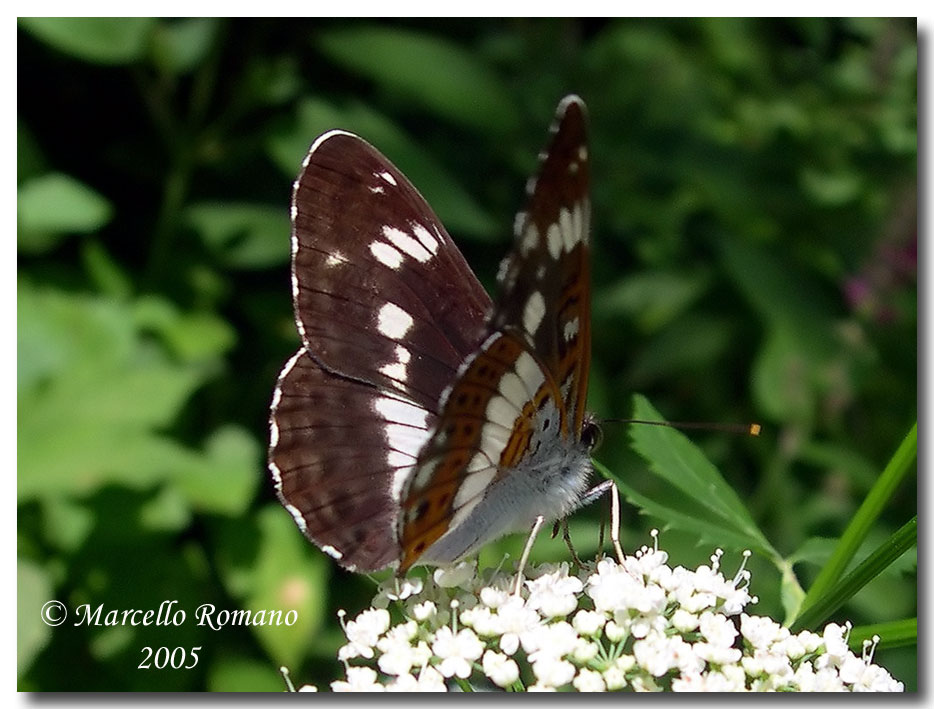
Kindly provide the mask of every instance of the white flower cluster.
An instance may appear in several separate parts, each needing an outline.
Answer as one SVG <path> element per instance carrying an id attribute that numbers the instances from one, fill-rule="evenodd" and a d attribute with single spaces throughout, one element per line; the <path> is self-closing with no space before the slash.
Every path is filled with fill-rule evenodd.
<path id="1" fill-rule="evenodd" d="M 903 685 L 871 662 L 874 645 L 857 658 L 847 647 L 844 627 L 829 624 L 821 636 L 807 631 L 794 635 L 769 618 L 746 615 L 744 607 L 757 599 L 747 593 L 749 573 L 742 567 L 730 581 L 719 572 L 720 551 L 696 571 L 666 566 L 667 553 L 645 547 L 621 565 L 607 558 L 574 574 L 566 564 L 529 568 L 522 595 L 514 594 L 515 577 L 494 570 L 478 576 L 469 563 L 435 571 L 432 579 L 389 580 L 381 587 L 372 607 L 344 625 L 348 642 L 338 653 L 346 668 L 346 679 L 331 683 L 333 691 L 445 691 L 450 688 L 497 688 L 533 691 L 577 690 L 692 691 L 903 691 Z M 390 604 L 398 611 L 401 620 L 393 625 Z"/>

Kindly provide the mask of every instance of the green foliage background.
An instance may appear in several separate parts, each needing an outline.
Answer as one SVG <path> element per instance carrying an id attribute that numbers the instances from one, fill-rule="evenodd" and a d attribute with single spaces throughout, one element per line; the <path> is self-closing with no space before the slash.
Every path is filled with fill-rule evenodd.
<path id="1" fill-rule="evenodd" d="M 337 607 L 356 613 L 366 604 L 373 582 L 340 571 L 303 538 L 275 500 L 264 470 L 267 407 L 278 370 L 299 341 L 291 318 L 288 228 L 289 188 L 310 142 L 322 131 L 336 126 L 359 133 L 386 153 L 420 187 L 487 286 L 510 243 L 511 224 L 558 98 L 572 90 L 586 98 L 591 113 L 594 204 L 594 354 L 590 407 L 603 417 L 632 417 L 632 393 L 644 393 L 669 420 L 762 422 L 759 439 L 707 433 L 690 436 L 721 471 L 776 550 L 798 561 L 795 572 L 805 590 L 899 442 L 917 418 L 916 188 L 917 36 L 913 20 L 405 20 L 23 19 L 18 30 L 18 685 L 23 690 L 279 690 L 278 665 L 288 664 L 296 681 L 324 686 L 339 674 Z M 906 554 L 833 616 L 863 625 L 916 615 L 915 558 Z M 173 598 L 189 617 L 180 627 L 47 627 L 38 620 L 41 605 L 53 597 L 75 608 L 148 609 Z M 647 497 L 690 508 L 632 452 L 625 424 L 608 424 L 599 459 Z M 290 628 L 205 628 L 194 623 L 195 608 L 206 602 L 223 609 L 298 609 L 300 622 Z M 751 564 L 758 612 L 783 618 L 779 574 L 756 555 Z M 137 670 L 143 647 L 202 647 L 193 670 Z M 674 564 L 703 564 L 717 543 L 672 529 L 660 537 Z M 914 477 L 874 525 L 871 549 L 916 513 Z M 879 650 L 876 659 L 912 688 L 916 687 L 916 648 Z M 666 523 L 625 506 L 624 547 L 650 543 L 646 530 Z M 571 531 L 581 554 L 595 554 L 599 509 L 576 515 Z M 534 550 L 539 560 L 567 558 L 561 541 L 541 539 Z M 507 540 L 482 553 L 482 563 L 495 563 L 522 540 Z M 723 566 L 739 566 L 739 554 L 729 550 Z"/>

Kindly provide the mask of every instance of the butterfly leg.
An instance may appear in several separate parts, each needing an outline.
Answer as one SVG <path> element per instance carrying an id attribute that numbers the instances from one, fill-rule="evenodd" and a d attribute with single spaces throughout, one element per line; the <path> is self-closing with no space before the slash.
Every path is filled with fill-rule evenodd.
<path id="1" fill-rule="evenodd" d="M 611 488 L 615 489 L 615 484 L 610 480 L 605 480 L 583 494 L 573 509 L 575 510 L 590 504 L 602 496 Z M 569 528 L 566 516 L 565 518 L 555 521 L 552 532 L 552 538 L 556 537 L 560 526 L 563 532 L 563 538 L 566 544 L 574 562 L 579 566 L 584 566 L 578 555 L 577 555 L 570 538 Z M 603 523 L 601 523 L 598 549 L 602 551 L 603 545 Z M 618 546 L 618 532 L 617 535 L 617 542 L 615 546 Z"/>
<path id="2" fill-rule="evenodd" d="M 538 534 L 540 529 L 544 522 L 544 516 L 537 516 L 519 562 L 513 594 L 519 597 L 522 585 L 524 569 L 531 551 L 532 546 Z"/>
<path id="3" fill-rule="evenodd" d="M 620 564 L 625 567 L 624 554 L 619 539 L 620 517 L 620 513 L 619 494 L 617 486 L 612 481 L 608 481 L 612 490 L 611 495 L 611 539 Z"/>
<path id="4" fill-rule="evenodd" d="M 624 553 L 619 540 L 619 533 L 621 522 L 619 495 L 618 488 L 612 480 L 605 480 L 583 494 L 575 508 L 578 509 L 591 503 L 603 495 L 609 490 L 611 491 L 611 515 L 610 538 L 620 564 L 625 566 Z M 576 557 L 566 534 L 565 538 L 576 561 Z M 601 526 L 601 537 L 599 547 L 602 550 L 603 542 L 602 536 L 603 531 Z"/>
<path id="5" fill-rule="evenodd" d="M 583 563 L 577 555 L 572 543 L 570 536 L 567 518 L 560 521 L 563 533 L 563 538 L 571 554 L 573 561 L 578 567 L 582 567 Z"/>

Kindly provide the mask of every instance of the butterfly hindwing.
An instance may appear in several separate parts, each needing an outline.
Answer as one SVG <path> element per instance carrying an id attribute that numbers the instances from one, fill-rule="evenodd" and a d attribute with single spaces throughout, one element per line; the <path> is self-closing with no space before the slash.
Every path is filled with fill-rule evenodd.
<path id="1" fill-rule="evenodd" d="M 434 421 L 434 414 L 410 402 L 357 381 L 338 376 L 322 368 L 303 348 L 286 364 L 278 382 L 271 409 L 271 437 L 269 464 L 279 497 L 305 535 L 345 567 L 366 572 L 382 568 L 397 560 L 399 551 L 395 538 L 396 510 L 402 482 L 409 473 Z"/>

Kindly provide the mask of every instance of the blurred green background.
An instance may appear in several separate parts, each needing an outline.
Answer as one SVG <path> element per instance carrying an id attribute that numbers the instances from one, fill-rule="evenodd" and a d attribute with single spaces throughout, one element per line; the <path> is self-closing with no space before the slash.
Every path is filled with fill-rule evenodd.
<path id="1" fill-rule="evenodd" d="M 914 20 L 403 20 L 23 19 L 18 28 L 18 686 L 27 690 L 280 690 L 279 665 L 288 664 L 295 682 L 325 686 L 340 674 L 338 608 L 357 614 L 371 596 L 372 580 L 345 573 L 305 540 L 276 501 L 265 471 L 268 405 L 279 368 L 298 344 L 289 301 L 289 188 L 310 143 L 323 130 L 338 127 L 359 133 L 390 157 L 426 196 L 488 288 L 510 244 L 511 225 L 558 99 L 572 90 L 586 99 L 591 113 L 594 215 L 594 343 L 591 408 L 602 416 L 631 417 L 632 393 L 644 393 L 669 420 L 763 423 L 761 437 L 691 433 L 746 503 L 773 545 L 785 555 L 804 549 L 795 571 L 805 588 L 917 415 L 916 191 L 917 34 Z M 916 615 L 916 559 L 912 554 L 876 579 L 834 616 L 860 625 Z M 149 609 L 174 599 L 189 617 L 180 627 L 46 627 L 38 609 L 53 597 L 74 608 Z M 301 620 L 291 628 L 209 628 L 196 625 L 194 610 L 205 602 L 224 609 L 297 609 Z M 666 495 L 630 448 L 626 424 L 608 424 L 598 458 L 649 495 Z M 778 572 L 752 557 L 754 612 L 782 619 Z M 192 670 L 137 670 L 145 647 L 202 647 Z M 674 564 L 704 564 L 714 547 L 673 529 L 660 537 Z M 876 525 L 878 543 L 917 512 L 913 477 Z M 917 686 L 915 647 L 879 651 L 875 657 L 911 690 Z M 631 549 L 650 542 L 647 530 L 665 525 L 626 504 L 623 543 Z M 595 553 L 600 506 L 575 516 L 571 531 L 581 554 Z M 561 538 L 536 544 L 538 560 L 567 558 Z M 521 547 L 522 539 L 496 544 L 481 556 L 490 565 Z M 741 556 L 728 550 L 723 567 L 731 575 Z"/>

